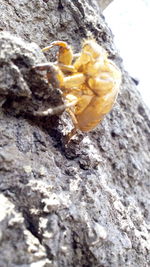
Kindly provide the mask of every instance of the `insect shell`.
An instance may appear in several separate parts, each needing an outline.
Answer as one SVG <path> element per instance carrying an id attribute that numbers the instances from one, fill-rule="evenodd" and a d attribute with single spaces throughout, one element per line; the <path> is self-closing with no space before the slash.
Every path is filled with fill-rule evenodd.
<path id="1" fill-rule="evenodd" d="M 48 63 L 35 66 L 36 69 L 47 70 L 47 77 L 50 83 L 50 77 L 54 76 L 59 85 L 59 87 L 62 91 L 65 100 L 65 104 L 59 107 L 41 112 L 36 112 L 40 115 L 43 116 L 56 114 L 59 110 L 67 109 L 72 118 L 75 129 L 79 129 L 84 132 L 90 131 L 96 127 L 103 118 L 112 108 L 117 96 L 121 82 L 121 72 L 114 62 L 109 59 L 106 50 L 94 40 L 85 40 L 82 46 L 81 52 L 78 54 L 74 54 L 71 47 L 66 42 L 60 41 L 55 41 L 49 46 L 44 48 L 43 51 L 48 50 L 55 46 L 59 47 L 57 59 L 56 63 Z"/>

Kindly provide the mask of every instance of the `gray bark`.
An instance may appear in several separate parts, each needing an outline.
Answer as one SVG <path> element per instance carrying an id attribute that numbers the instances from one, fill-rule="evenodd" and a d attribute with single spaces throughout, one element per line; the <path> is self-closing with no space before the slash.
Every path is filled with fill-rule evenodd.
<path id="1" fill-rule="evenodd" d="M 0 30 L 10 31 L 11 35 L 5 32 L 0 32 L 0 98 L 1 102 L 0 125 L 0 220 L 0 266 L 55 266 L 76 266 L 111 267 L 128 266 L 149 266 L 150 245 L 149 226 L 148 228 L 150 203 L 149 196 L 150 155 L 150 126 L 149 113 L 140 96 L 133 81 L 123 68 L 121 59 L 114 45 L 112 33 L 101 14 L 96 1 L 92 0 L 79 0 L 73 1 L 65 0 L 41 1 L 43 0 L 8 1 L 0 0 Z M 57 106 L 63 102 L 59 88 L 55 90 L 46 81 L 42 73 L 35 72 L 30 68 L 35 64 L 55 59 L 56 54 L 54 50 L 45 57 L 40 49 L 55 40 L 65 40 L 74 47 L 74 51 L 78 52 L 81 47 L 82 40 L 92 36 L 108 51 L 109 55 L 122 70 L 122 84 L 118 100 L 111 112 L 97 128 L 89 133 L 78 133 L 74 139 L 68 144 L 65 143 L 65 137 L 72 127 L 72 122 L 67 112 L 57 116 L 40 119 L 33 115 L 34 110 L 40 107 L 44 109 L 51 106 Z"/>
<path id="2" fill-rule="evenodd" d="M 112 2 L 114 1 L 112 0 L 97 0 L 97 1 L 100 6 L 102 11 Z"/>

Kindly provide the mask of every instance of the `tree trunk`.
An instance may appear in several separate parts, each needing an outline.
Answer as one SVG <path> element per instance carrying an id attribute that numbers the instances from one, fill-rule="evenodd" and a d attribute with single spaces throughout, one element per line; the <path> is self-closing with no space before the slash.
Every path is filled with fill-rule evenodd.
<path id="1" fill-rule="evenodd" d="M 148 233 L 149 209 L 150 142 L 150 126 L 149 113 L 140 96 L 133 81 L 123 68 L 121 59 L 114 45 L 112 34 L 100 12 L 98 4 L 95 0 L 58 0 L 8 1 L 0 0 L 0 29 L 9 31 L 11 35 L 6 32 L 0 32 L 0 98 L 1 102 L 0 125 L 0 202 L 0 266 L 52 266 L 56 267 L 83 266 L 104 267 L 149 266 L 148 258 L 150 254 L 150 237 Z M 39 119 L 32 114 L 37 108 L 45 109 L 51 106 L 57 106 L 63 103 L 62 97 L 59 89 L 55 90 L 46 81 L 42 73 L 33 71 L 32 66 L 49 60 L 54 61 L 56 54 L 55 48 L 44 56 L 40 49 L 56 39 L 66 41 L 73 47 L 75 52 L 79 52 L 83 39 L 93 37 L 108 51 L 109 55 L 122 71 L 122 84 L 118 99 L 112 111 L 95 130 L 88 133 L 78 133 L 69 144 L 65 143 L 65 137 L 72 127 L 72 122 L 67 112 L 56 116 Z"/>
<path id="2" fill-rule="evenodd" d="M 114 1 L 112 0 L 97 0 L 100 6 L 102 11 L 112 2 Z"/>

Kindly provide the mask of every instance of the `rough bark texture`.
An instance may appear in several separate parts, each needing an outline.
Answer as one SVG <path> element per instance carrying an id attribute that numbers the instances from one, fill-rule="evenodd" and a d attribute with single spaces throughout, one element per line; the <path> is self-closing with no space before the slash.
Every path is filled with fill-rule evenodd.
<path id="1" fill-rule="evenodd" d="M 62 0 L 45 1 L 40 0 L 8 1 L 0 0 L 0 29 L 9 31 L 12 35 L 5 32 L 0 32 L 0 98 L 1 102 L 0 125 L 0 210 L 0 266 L 55 266 L 75 266 L 112 267 L 123 266 L 149 266 L 150 240 L 148 224 L 149 220 L 149 209 L 150 141 L 150 124 L 148 111 L 143 103 L 134 83 L 127 73 L 123 70 L 121 60 L 114 46 L 112 33 L 101 15 L 96 0 L 78 0 L 74 1 Z M 33 115 L 33 111 L 40 107 L 44 109 L 50 106 L 57 106 L 63 102 L 59 89 L 55 90 L 47 84 L 42 73 L 35 72 L 30 68 L 37 63 L 46 62 L 46 58 L 38 47 L 42 47 L 57 39 L 64 40 L 71 44 L 76 52 L 80 50 L 82 39 L 91 36 L 91 33 L 105 49 L 122 70 L 123 79 L 119 97 L 112 111 L 95 130 L 87 134 L 78 134 L 69 144 L 65 144 L 65 136 L 72 126 L 71 120 L 66 112 L 59 116 L 50 118 L 40 119 Z M 51 60 L 55 59 L 55 50 L 46 56 Z M 22 40 L 13 36 L 21 36 Z M 37 44 L 29 44 L 33 41 Z"/>

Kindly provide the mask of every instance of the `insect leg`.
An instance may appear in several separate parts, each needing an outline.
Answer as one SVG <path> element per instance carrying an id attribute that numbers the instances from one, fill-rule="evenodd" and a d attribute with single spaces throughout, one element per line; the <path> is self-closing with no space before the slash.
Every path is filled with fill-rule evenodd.
<path id="1" fill-rule="evenodd" d="M 46 63 L 39 64 L 33 67 L 32 68 L 32 69 L 37 70 L 43 71 L 47 71 L 47 76 L 48 82 L 54 86 L 54 88 L 59 88 L 63 84 L 64 76 L 62 72 L 55 64 L 48 62 Z"/>
<path id="2" fill-rule="evenodd" d="M 56 41 L 54 42 L 53 42 L 48 46 L 42 49 L 43 53 L 44 52 L 50 49 L 55 46 L 59 46 L 59 47 L 58 60 L 57 58 L 58 64 L 70 65 L 72 64 L 73 56 L 73 52 L 71 48 L 66 42 L 60 41 Z"/>
<path id="3" fill-rule="evenodd" d="M 69 50 L 70 48 L 68 44 L 66 42 L 62 41 L 56 41 L 52 42 L 49 46 L 43 48 L 42 51 L 44 52 L 51 49 L 51 48 L 55 46 L 59 46 L 65 48 Z"/>
<path id="4" fill-rule="evenodd" d="M 80 73 L 75 73 L 74 75 L 70 75 L 66 77 L 64 77 L 63 84 L 64 88 L 69 89 L 71 92 L 71 89 L 79 88 L 85 81 L 85 77 L 84 74 Z"/>
<path id="5" fill-rule="evenodd" d="M 56 115 L 62 112 L 67 108 L 69 109 L 70 107 L 74 106 L 77 102 L 78 101 L 74 99 L 74 100 L 71 101 L 73 102 L 67 102 L 62 105 L 58 106 L 53 108 L 53 107 L 48 109 L 44 111 L 36 111 L 35 110 L 34 115 L 43 117 L 46 116 L 51 116 Z"/>
<path id="6" fill-rule="evenodd" d="M 65 65 L 61 63 L 56 64 L 58 65 L 61 70 L 65 73 L 69 73 L 67 72 L 72 73 L 78 72 L 77 71 L 73 65 Z"/>

